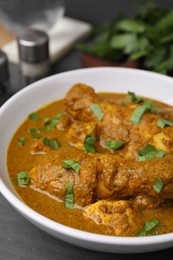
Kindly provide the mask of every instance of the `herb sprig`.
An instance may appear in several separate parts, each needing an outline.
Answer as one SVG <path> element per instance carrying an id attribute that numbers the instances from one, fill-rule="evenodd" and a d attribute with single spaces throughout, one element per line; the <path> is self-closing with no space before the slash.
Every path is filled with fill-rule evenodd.
<path id="1" fill-rule="evenodd" d="M 138 61 L 140 65 L 144 68 L 164 74 L 171 74 L 173 69 L 173 44 L 172 46 L 173 36 L 172 28 L 173 22 L 173 8 L 165 9 L 151 2 L 145 2 L 137 6 L 136 12 L 132 17 L 125 14 L 119 16 L 113 20 L 95 26 L 89 42 L 85 42 L 77 44 L 76 49 L 97 57 L 118 62 L 122 62 L 126 60 L 131 60 Z"/>

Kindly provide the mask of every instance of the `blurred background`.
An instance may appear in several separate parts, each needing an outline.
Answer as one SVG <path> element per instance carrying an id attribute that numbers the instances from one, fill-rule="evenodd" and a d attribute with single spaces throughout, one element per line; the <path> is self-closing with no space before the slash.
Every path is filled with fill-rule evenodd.
<path id="1" fill-rule="evenodd" d="M 81 20 L 96 24 L 114 19 L 117 15 L 121 13 L 125 14 L 132 15 L 136 12 L 136 7 L 141 3 L 148 2 L 143 0 L 126 0 L 122 1 L 116 0 L 86 0 L 88 1 L 80 0 L 32 0 L 28 1 L 24 0 L 0 0 L 0 21 L 5 23 L 10 28 L 15 31 L 17 30 L 14 24 L 20 24 L 21 26 L 25 24 L 27 25 L 36 21 L 41 23 L 40 21 L 44 22 L 49 26 L 53 25 L 57 18 L 62 16 L 65 12 L 65 15 Z M 153 0 L 149 2 L 154 3 L 159 6 L 165 8 L 173 7 L 173 0 Z"/>
<path id="2" fill-rule="evenodd" d="M 80 0 L 66 0 L 66 15 L 67 15 L 78 18 L 79 19 L 85 20 L 92 23 L 97 24 L 101 22 L 111 20 L 115 18 L 119 13 L 122 13 L 131 15 L 135 14 L 136 10 L 136 5 L 137 7 L 140 3 L 144 3 L 149 1 L 143 0 L 121 0 L 123 1 L 115 0 L 102 0 L 104 1 L 96 0 L 86 0 L 88 1 Z M 171 0 L 154 0 L 149 2 L 155 3 L 161 7 L 167 8 L 171 7 L 172 9 L 173 5 L 173 1 Z"/>
<path id="3" fill-rule="evenodd" d="M 29 26 L 33 26 L 37 27 L 41 29 L 45 29 L 47 30 L 51 28 L 58 19 L 64 15 L 65 8 L 65 4 L 63 0 L 42 0 L 30 1 L 12 0 L 14 1 L 8 0 L 1 0 L 0 3 L 0 19 L 10 31 L 14 33 L 18 33 L 24 29 Z"/>
<path id="4" fill-rule="evenodd" d="M 18 51 L 18 48 L 15 41 L 17 37 L 29 27 L 40 29 L 46 32 L 49 37 L 49 46 L 51 67 L 49 75 L 72 69 L 77 69 L 83 67 L 101 66 L 105 65 L 110 66 L 114 66 L 115 59 L 112 64 L 112 54 L 105 55 L 105 46 L 101 46 L 101 50 L 97 48 L 96 52 L 90 51 L 93 55 L 87 56 L 84 47 L 76 49 L 76 45 L 83 41 L 92 41 L 93 33 L 92 35 L 93 28 L 106 22 L 110 22 L 116 19 L 121 14 L 127 18 L 134 17 L 140 4 L 149 2 L 156 5 L 160 9 L 172 10 L 172 13 L 168 14 L 165 21 L 163 21 L 165 33 L 163 41 L 170 45 L 164 46 L 164 49 L 159 47 L 155 56 L 159 56 L 158 60 L 153 59 L 145 62 L 148 66 L 158 63 L 162 65 L 159 67 L 157 66 L 156 70 L 167 75 L 167 66 L 172 73 L 173 71 L 173 48 L 171 47 L 173 40 L 172 28 L 173 28 L 173 0 L 154 0 L 150 1 L 138 0 L 126 0 L 122 1 L 116 0 L 86 0 L 32 0 L 28 1 L 24 0 L 0 0 L 0 47 L 7 55 L 9 64 L 10 96 L 29 83 L 23 83 L 20 67 L 21 67 Z M 119 61 L 126 61 L 129 55 L 131 59 L 129 52 L 122 55 L 115 55 Z M 129 63 L 117 64 L 120 65 L 134 67 L 139 67 L 135 60 Z M 126 28 L 128 32 L 133 34 L 136 29 L 136 24 L 130 28 Z M 133 55 L 133 60 L 135 55 L 141 57 L 145 54 L 143 50 Z M 108 60 L 111 55 L 111 61 L 105 64 L 105 60 L 100 62 L 100 57 Z M 143 40 L 140 45 L 146 45 L 146 39 Z M 1 105 L 5 100 L 1 95 Z M 166 65 L 165 61 L 169 56 L 170 58 Z M 142 35 L 139 30 L 137 37 Z M 155 25 L 150 24 L 153 30 Z M 159 12 L 156 11 L 155 15 L 157 16 Z M 158 42 L 155 38 L 153 42 Z M 152 16 L 152 7 L 150 13 Z M 162 14 L 158 20 L 161 20 Z M 114 40 L 114 49 L 116 44 Z M 100 39 L 104 40 L 101 35 Z M 106 38 L 105 42 L 109 43 Z M 123 46 L 118 46 L 119 49 Z M 93 56 L 98 59 L 93 59 Z"/>

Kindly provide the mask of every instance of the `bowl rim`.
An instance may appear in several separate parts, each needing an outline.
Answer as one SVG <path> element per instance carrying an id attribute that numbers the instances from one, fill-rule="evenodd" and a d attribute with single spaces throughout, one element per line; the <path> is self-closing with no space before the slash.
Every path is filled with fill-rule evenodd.
<path id="1" fill-rule="evenodd" d="M 58 77 L 64 77 L 65 75 L 69 75 L 79 73 L 87 73 L 93 71 L 116 71 L 123 71 L 128 73 L 141 74 L 150 76 L 154 78 L 158 78 L 163 79 L 166 81 L 173 81 L 173 78 L 170 76 L 162 74 L 156 73 L 158 72 L 151 71 L 135 68 L 118 67 L 104 66 L 106 67 L 102 67 L 84 68 L 74 69 L 62 72 L 52 75 L 48 76 L 30 84 L 21 89 L 14 94 L 7 100 L 5 102 L 0 108 L 0 114 L 1 114 L 4 107 L 8 106 L 10 102 L 11 102 L 19 96 L 23 94 L 23 92 L 30 92 L 31 89 L 36 87 L 37 86 L 38 86 L 44 82 L 48 81 L 53 80 Z"/>
<path id="2" fill-rule="evenodd" d="M 110 245 L 133 246 L 148 246 L 159 244 L 165 244 L 168 242 L 173 242 L 173 233 L 162 234 L 157 236 L 135 237 L 110 236 L 106 235 L 92 233 L 85 231 L 80 230 L 66 226 L 50 219 L 44 216 L 32 209 L 28 206 L 19 198 L 10 191 L 3 181 L 0 175 L 0 191 L 6 200 L 26 218 L 30 220 L 33 224 L 36 223 L 40 226 L 45 227 L 54 232 L 58 232 L 60 235 L 64 235 L 67 237 L 75 239 L 102 245 Z M 131 68 L 124 68 L 118 67 L 114 68 L 110 67 L 99 67 L 95 68 L 84 68 L 66 71 L 58 74 L 52 75 L 33 83 L 22 89 L 16 93 L 5 102 L 0 108 L 0 116 L 6 107 L 10 106 L 11 102 L 17 98 L 25 92 L 30 91 L 34 88 L 45 82 L 49 81 L 58 77 L 64 77 L 64 76 L 76 73 L 84 73 L 84 71 L 87 73 L 91 71 L 121 70 L 130 72 L 139 73 L 145 75 L 150 75 L 153 77 L 161 78 L 167 81 L 167 80 L 173 82 L 173 80 L 170 76 L 158 74 L 159 73 L 154 72 Z"/>

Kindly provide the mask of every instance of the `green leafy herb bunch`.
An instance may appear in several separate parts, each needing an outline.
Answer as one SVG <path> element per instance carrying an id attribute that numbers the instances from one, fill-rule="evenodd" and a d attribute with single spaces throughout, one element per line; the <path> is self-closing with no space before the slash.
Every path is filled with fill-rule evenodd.
<path id="1" fill-rule="evenodd" d="M 169 75 L 173 75 L 173 9 L 164 9 L 155 5 L 154 3 L 149 2 L 145 3 L 139 6 L 135 15 L 131 17 L 126 15 L 121 15 L 112 21 L 95 26 L 89 42 L 85 42 L 77 44 L 77 49 L 94 56 L 101 58 L 118 62 L 122 62 L 127 60 L 138 61 L 142 68 Z"/>

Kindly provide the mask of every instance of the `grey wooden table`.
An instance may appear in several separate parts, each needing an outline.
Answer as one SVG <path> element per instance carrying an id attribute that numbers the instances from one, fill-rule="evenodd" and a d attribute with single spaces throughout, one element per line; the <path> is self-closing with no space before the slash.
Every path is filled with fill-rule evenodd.
<path id="1" fill-rule="evenodd" d="M 81 248 L 64 242 L 51 236 L 39 229 L 28 221 L 22 216 L 8 203 L 4 197 L 0 194 L 0 260 L 78 260 L 100 260 L 104 259 L 111 260 L 115 259 L 119 260 L 136 259 L 155 259 L 159 257 L 168 259 L 172 259 L 173 251 L 173 247 L 169 249 L 150 253 L 138 254 L 114 254 L 102 253 Z M 85 1 L 84 6 L 86 8 L 79 9 L 81 8 L 79 0 L 67 1 L 67 15 L 72 16 L 78 19 L 84 19 L 92 22 L 101 21 L 101 16 L 103 15 L 102 19 L 108 18 L 110 12 L 110 17 L 114 15 L 113 6 L 116 2 L 114 6 L 117 12 L 117 5 L 120 5 L 121 12 L 123 7 L 122 1 L 106 0 L 108 1 L 102 1 L 110 4 L 107 9 L 103 11 L 105 7 L 102 3 L 100 10 L 101 14 L 100 16 L 95 16 L 94 9 L 90 12 L 89 8 L 92 6 L 96 8 L 101 1 L 96 0 L 92 0 Z M 75 51 L 71 51 L 53 66 L 52 70 L 52 74 L 59 73 L 65 71 L 81 68 L 80 59 L 80 53 Z M 21 89 L 21 80 L 18 66 L 10 64 L 10 73 L 11 77 L 10 81 L 11 85 L 11 91 L 14 93 Z M 167 0 L 168 1 L 155 1 L 160 2 L 171 6 L 171 1 Z M 138 1 L 128 1 L 129 4 L 133 2 L 140 2 Z M 130 4 L 129 8 L 132 12 L 132 7 Z M 76 6 L 72 5 L 72 2 L 77 5 Z M 124 8 L 127 10 L 127 4 Z M 86 1 L 88 4 L 88 10 L 87 7 Z"/>

